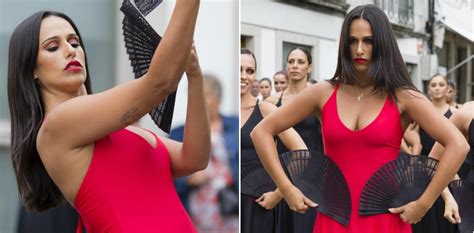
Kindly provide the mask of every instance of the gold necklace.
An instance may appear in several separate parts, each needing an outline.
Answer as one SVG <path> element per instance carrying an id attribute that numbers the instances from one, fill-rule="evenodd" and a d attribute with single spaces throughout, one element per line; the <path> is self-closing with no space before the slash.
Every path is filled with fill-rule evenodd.
<path id="1" fill-rule="evenodd" d="M 361 93 L 356 97 L 357 101 L 358 102 L 359 102 L 365 97 L 366 97 L 365 93 Z M 368 94 L 370 97 L 370 92 Z"/>

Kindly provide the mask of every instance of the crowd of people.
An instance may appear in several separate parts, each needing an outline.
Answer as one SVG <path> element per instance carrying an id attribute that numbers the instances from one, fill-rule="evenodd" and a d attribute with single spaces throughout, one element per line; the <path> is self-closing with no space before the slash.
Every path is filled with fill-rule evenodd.
<path id="1" fill-rule="evenodd" d="M 265 100 L 271 96 L 282 92 L 288 87 L 290 82 L 289 77 L 286 70 L 280 70 L 275 73 L 272 78 L 264 77 L 260 79 L 256 78 L 252 83 L 252 87 L 251 91 L 251 95 L 261 100 Z M 306 77 L 307 85 L 316 84 L 317 82 L 316 80 L 308 76 Z M 297 48 L 303 51 L 307 50 L 304 48 Z M 311 57 L 311 56 L 308 52 L 308 56 Z"/>

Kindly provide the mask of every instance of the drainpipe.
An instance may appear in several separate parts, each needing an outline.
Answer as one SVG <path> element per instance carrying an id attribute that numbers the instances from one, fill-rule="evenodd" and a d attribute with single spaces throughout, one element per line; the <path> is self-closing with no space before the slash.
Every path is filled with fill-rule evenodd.
<path id="1" fill-rule="evenodd" d="M 435 53 L 433 44 L 434 36 L 433 34 L 434 30 L 433 30 L 435 18 L 434 15 L 434 0 L 429 0 L 428 3 L 429 4 L 428 11 L 428 20 L 425 25 L 425 31 L 428 35 L 429 33 L 428 46 L 429 52 L 430 54 L 434 54 Z"/>

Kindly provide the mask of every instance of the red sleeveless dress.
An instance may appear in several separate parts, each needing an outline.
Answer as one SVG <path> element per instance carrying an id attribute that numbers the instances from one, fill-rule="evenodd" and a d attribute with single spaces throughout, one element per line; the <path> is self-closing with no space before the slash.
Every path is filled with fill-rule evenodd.
<path id="1" fill-rule="evenodd" d="M 391 214 L 383 214 L 371 216 L 359 216 L 358 211 L 360 195 L 366 183 L 373 174 L 382 166 L 386 163 L 397 158 L 399 151 L 403 133 L 400 122 L 400 114 L 395 102 L 391 102 L 389 97 L 388 97 L 378 115 L 369 125 L 358 131 L 354 131 L 346 127 L 340 118 L 338 112 L 336 94 L 339 86 L 337 85 L 332 94 L 322 109 L 322 132 L 325 152 L 339 167 L 343 173 L 349 187 L 352 204 L 352 211 L 349 224 L 348 226 L 344 226 L 325 215 L 318 212 L 313 233 L 411 233 L 411 226 L 401 221 L 399 215 Z"/>
<path id="2" fill-rule="evenodd" d="M 111 232 L 115 233 L 126 232 L 138 232 L 142 233 L 153 232 L 197 232 L 184 208 L 181 203 L 174 186 L 171 171 L 169 154 L 164 144 L 155 136 L 157 144 L 155 149 L 144 139 L 138 135 L 126 129 L 121 129 L 96 142 L 91 163 L 78 192 L 74 205 L 88 233 L 96 233 Z"/>

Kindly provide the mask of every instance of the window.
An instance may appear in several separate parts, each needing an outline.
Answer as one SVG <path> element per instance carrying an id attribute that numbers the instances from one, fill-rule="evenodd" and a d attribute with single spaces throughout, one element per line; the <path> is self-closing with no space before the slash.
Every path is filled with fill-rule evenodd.
<path id="1" fill-rule="evenodd" d="M 252 51 L 254 50 L 254 46 L 253 37 L 249 36 L 241 35 L 240 38 L 240 44 L 241 48 L 246 48 L 251 50 Z"/>
<path id="2" fill-rule="evenodd" d="M 413 0 L 375 0 L 376 5 L 384 11 L 388 17 L 391 23 L 410 28 L 413 28 L 414 24 L 414 4 Z"/>

